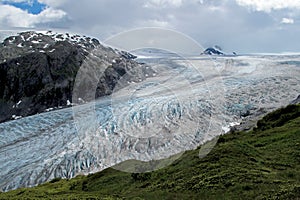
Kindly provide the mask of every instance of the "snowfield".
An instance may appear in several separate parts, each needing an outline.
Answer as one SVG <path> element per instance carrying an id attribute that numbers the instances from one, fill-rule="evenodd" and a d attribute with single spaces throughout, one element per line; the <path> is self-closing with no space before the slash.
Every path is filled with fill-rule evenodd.
<path id="1" fill-rule="evenodd" d="M 254 116 L 265 113 L 288 104 L 300 94 L 300 55 L 250 55 L 252 56 L 220 57 L 190 57 L 185 59 L 175 58 L 154 58 L 140 57 L 140 62 L 145 62 L 154 68 L 155 74 L 145 80 L 128 84 L 126 76 L 120 80 L 113 95 L 85 104 L 40 114 L 11 121 L 0 124 L 0 188 L 4 191 L 22 187 L 30 187 L 50 180 L 56 177 L 70 178 L 80 174 L 86 174 L 99 171 L 128 159 L 133 159 L 144 161 L 163 159 L 175 154 L 179 154 L 186 150 L 194 149 L 201 144 L 229 130 L 228 127 L 242 122 Z M 164 166 L 154 166 L 153 170 Z"/>

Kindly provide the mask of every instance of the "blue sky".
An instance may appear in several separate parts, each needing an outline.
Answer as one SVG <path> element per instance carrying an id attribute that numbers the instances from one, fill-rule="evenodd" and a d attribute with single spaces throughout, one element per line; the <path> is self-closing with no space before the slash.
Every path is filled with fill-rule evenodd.
<path id="1" fill-rule="evenodd" d="M 28 12 L 29 13 L 34 14 L 38 14 L 42 12 L 46 7 L 46 4 L 41 3 L 36 0 L 32 0 L 34 1 L 15 2 L 7 1 L 3 1 L 3 4 L 6 5 L 10 5 Z"/>
<path id="2" fill-rule="evenodd" d="M 256 0 L 33 0 L 0 0 L 0 27 L 3 29 L 17 28 L 28 29 L 40 29 L 66 31 L 92 36 L 104 40 L 111 35 L 132 29 L 146 27 L 161 27 L 171 29 L 180 32 L 189 36 L 205 47 L 216 45 L 221 46 L 225 51 L 230 52 L 234 51 L 240 53 L 261 53 L 268 52 L 272 53 L 289 52 L 300 52 L 300 0 L 264 0 L 260 1 Z"/>

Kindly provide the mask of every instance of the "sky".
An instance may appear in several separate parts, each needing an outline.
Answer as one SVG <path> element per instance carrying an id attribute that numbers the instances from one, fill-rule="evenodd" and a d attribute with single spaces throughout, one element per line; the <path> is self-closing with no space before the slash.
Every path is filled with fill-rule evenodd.
<path id="1" fill-rule="evenodd" d="M 225 52 L 252 53 L 270 53 L 293 52 L 300 52 L 300 0 L 0 0 L 0 30 L 7 30 L 14 29 L 29 30 L 33 29 L 44 30 L 56 30 L 66 31 L 97 37 L 100 41 L 112 36 L 121 32 L 144 27 L 159 27 L 177 31 L 184 34 L 198 42 L 202 47 L 207 47 L 217 45 L 221 46 Z"/>

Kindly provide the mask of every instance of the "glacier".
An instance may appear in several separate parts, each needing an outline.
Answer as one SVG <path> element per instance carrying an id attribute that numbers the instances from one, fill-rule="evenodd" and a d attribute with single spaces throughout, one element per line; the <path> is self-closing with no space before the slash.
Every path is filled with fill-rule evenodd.
<path id="1" fill-rule="evenodd" d="M 87 174 L 97 172 L 126 160 L 152 161 L 168 158 L 173 155 L 181 155 L 184 151 L 192 149 L 224 133 L 224 127 L 235 124 L 257 117 L 256 113 L 260 111 L 267 112 L 288 104 L 300 94 L 300 55 L 246 55 L 244 56 L 229 56 L 213 57 L 199 56 L 184 58 L 154 58 L 140 57 L 140 62 L 144 62 L 153 68 L 156 74 L 143 80 L 128 83 L 126 76 L 120 80 L 112 95 L 100 98 L 94 101 L 64 109 L 51 111 L 6 122 L 0 124 L 0 187 L 2 191 L 6 191 L 22 187 L 31 187 L 57 177 L 70 178 L 80 174 Z M 158 165 L 151 169 L 151 171 L 164 166 Z"/>

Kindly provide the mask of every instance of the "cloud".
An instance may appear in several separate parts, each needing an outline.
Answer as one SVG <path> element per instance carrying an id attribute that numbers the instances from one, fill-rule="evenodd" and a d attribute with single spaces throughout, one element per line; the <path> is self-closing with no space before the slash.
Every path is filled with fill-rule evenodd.
<path id="1" fill-rule="evenodd" d="M 34 1 L 32 0 L 4 0 L 1 2 L 8 3 L 19 3 L 28 2 L 26 3 L 30 4 Z"/>
<path id="2" fill-rule="evenodd" d="M 296 0 L 236 0 L 236 1 L 239 5 L 249 7 L 257 11 L 271 12 L 272 10 L 291 9 L 300 9 L 300 1 Z"/>
<path id="3" fill-rule="evenodd" d="M 148 0 L 144 5 L 144 7 L 149 8 L 157 8 L 174 7 L 180 7 L 182 5 L 183 1 L 184 0 Z"/>
<path id="4" fill-rule="evenodd" d="M 19 8 L 13 7 L 15 6 L 5 5 L 1 5 L 0 3 L 0 23 L 1 27 L 7 27 L 5 28 L 13 27 L 32 28 L 36 27 L 40 24 L 43 24 L 51 22 L 55 22 L 60 20 L 67 16 L 65 12 L 61 10 L 57 10 L 49 7 L 43 10 L 41 13 L 37 14 L 32 14 Z"/>
<path id="5" fill-rule="evenodd" d="M 157 27 L 168 28 L 172 28 L 171 24 L 167 21 L 158 20 L 154 19 L 151 19 L 146 21 L 144 20 L 143 20 L 137 23 L 137 26 L 139 23 L 141 27 L 146 26 L 144 25 L 151 27 Z"/>
<path id="6" fill-rule="evenodd" d="M 295 44 L 299 43 L 299 39 L 295 35 L 300 35 L 300 27 L 296 26 L 296 22 L 300 19 L 300 2 L 293 0 L 192 0 L 89 0 L 37 0 L 41 3 L 46 4 L 46 8 L 41 13 L 34 15 L 12 6 L 6 5 L 6 7 L 0 3 L 0 27 L 2 28 L 10 26 L 29 27 L 44 29 L 54 29 L 58 27 L 63 28 L 65 31 L 88 35 L 104 40 L 108 37 L 114 34 L 132 29 L 144 27 L 159 27 L 170 28 L 188 35 L 195 39 L 205 47 L 218 44 L 223 47 L 224 51 L 251 52 L 266 51 L 300 51 L 300 47 Z M 288 26 L 283 26 L 287 23 L 291 24 Z M 23 0 L 11 0 L 14 1 L 25 1 Z M 293 25 L 291 19 L 295 21 Z"/>
<path id="7" fill-rule="evenodd" d="M 34 24 L 45 23 L 56 21 L 63 19 L 67 15 L 64 11 L 51 8 L 51 7 L 44 9 L 40 14 L 36 15 L 34 15 L 34 19 L 33 22 Z"/>
<path id="8" fill-rule="evenodd" d="M 65 3 L 69 1 L 70 0 L 38 0 L 38 2 L 45 4 L 51 7 L 55 7 L 54 8 L 63 6 Z"/>
<path id="9" fill-rule="evenodd" d="M 290 18 L 282 18 L 282 19 L 281 23 L 286 24 L 294 24 L 294 19 Z"/>

